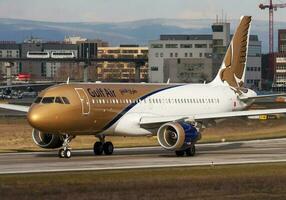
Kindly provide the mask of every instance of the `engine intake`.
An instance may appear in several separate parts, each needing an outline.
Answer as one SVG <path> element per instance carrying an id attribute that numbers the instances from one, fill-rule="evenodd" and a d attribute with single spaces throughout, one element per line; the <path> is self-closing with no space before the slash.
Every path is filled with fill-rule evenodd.
<path id="1" fill-rule="evenodd" d="M 193 143 L 200 139 L 201 135 L 197 130 L 195 127 L 188 123 L 184 122 L 172 122 L 164 124 L 160 127 L 157 133 L 157 138 L 160 145 L 164 148 L 168 150 L 173 150 L 173 151 L 185 149 L 187 148 Z"/>
<path id="2" fill-rule="evenodd" d="M 48 133 L 44 133 L 36 129 L 33 129 L 32 133 L 32 137 L 35 143 L 36 144 L 42 148 L 51 149 L 58 148 L 62 147 L 63 143 L 63 136 L 59 135 L 52 134 Z"/>

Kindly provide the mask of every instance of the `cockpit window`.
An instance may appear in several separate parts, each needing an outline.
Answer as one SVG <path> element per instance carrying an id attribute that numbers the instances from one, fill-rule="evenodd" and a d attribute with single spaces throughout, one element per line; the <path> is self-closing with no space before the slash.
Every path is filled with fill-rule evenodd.
<path id="1" fill-rule="evenodd" d="M 41 102 L 42 98 L 43 97 L 37 97 L 34 102 L 35 104 L 39 104 Z"/>
<path id="2" fill-rule="evenodd" d="M 55 97 L 45 97 L 43 98 L 41 103 L 45 104 L 49 104 L 54 103 L 54 101 Z"/>
<path id="3" fill-rule="evenodd" d="M 55 99 L 55 103 L 61 104 L 65 104 L 64 103 L 61 97 L 56 97 Z"/>
<path id="4" fill-rule="evenodd" d="M 70 104 L 70 102 L 67 97 L 62 97 L 63 100 L 65 104 Z"/>

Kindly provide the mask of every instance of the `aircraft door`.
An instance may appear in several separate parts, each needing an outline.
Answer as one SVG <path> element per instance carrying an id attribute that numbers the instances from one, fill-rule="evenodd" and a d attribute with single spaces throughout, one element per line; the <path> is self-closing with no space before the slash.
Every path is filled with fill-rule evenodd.
<path id="1" fill-rule="evenodd" d="M 82 108 L 82 114 L 84 115 L 88 115 L 90 112 L 90 103 L 87 95 L 83 88 L 75 88 L 76 91 L 78 95 L 81 102 Z"/>

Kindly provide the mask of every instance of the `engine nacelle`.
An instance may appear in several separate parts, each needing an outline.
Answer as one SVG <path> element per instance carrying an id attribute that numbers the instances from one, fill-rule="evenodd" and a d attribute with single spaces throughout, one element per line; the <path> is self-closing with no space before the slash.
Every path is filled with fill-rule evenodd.
<path id="1" fill-rule="evenodd" d="M 64 139 L 63 140 L 63 136 L 48 133 L 44 133 L 38 130 L 34 129 L 33 129 L 32 133 L 32 137 L 35 143 L 36 144 L 42 148 L 51 149 L 58 148 L 62 147 Z"/>
<path id="2" fill-rule="evenodd" d="M 157 133 L 157 138 L 160 145 L 164 148 L 168 150 L 173 150 L 173 151 L 186 149 L 187 148 L 193 143 L 197 142 L 201 137 L 201 135 L 196 128 L 192 125 L 188 123 L 184 122 L 171 122 L 165 124 L 160 127 Z"/>

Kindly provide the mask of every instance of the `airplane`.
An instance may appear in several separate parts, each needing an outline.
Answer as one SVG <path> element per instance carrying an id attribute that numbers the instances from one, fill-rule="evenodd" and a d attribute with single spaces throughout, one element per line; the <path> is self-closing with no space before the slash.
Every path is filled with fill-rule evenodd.
<path id="1" fill-rule="evenodd" d="M 29 124 L 33 127 L 32 137 L 35 143 L 40 147 L 48 149 L 60 148 L 58 154 L 59 158 L 71 158 L 70 142 L 77 136 L 88 135 L 93 135 L 99 139 L 94 145 L 93 149 L 95 155 L 111 155 L 115 149 L 111 141 L 105 141 L 105 136 L 157 136 L 158 143 L 167 150 L 174 151 L 177 156 L 195 156 L 196 152 L 195 144 L 201 139 L 202 131 L 215 121 L 232 117 L 239 117 L 286 113 L 285 109 L 246 110 L 256 99 L 281 96 L 280 94 L 258 96 L 254 91 L 243 87 L 251 22 L 251 16 L 242 16 L 217 75 L 212 82 L 201 84 L 179 84 L 113 83 L 65 83 L 50 87 L 41 92 L 30 107 L 5 104 L 0 104 L 1 108 L 16 110 L 26 112 Z"/>

